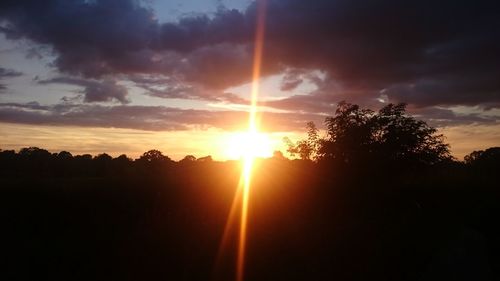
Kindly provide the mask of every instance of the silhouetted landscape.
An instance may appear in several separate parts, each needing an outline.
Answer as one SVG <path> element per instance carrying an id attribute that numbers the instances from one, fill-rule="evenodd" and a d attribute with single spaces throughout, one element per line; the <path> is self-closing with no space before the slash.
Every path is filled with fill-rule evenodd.
<path id="1" fill-rule="evenodd" d="M 293 0 L 1 0 L 0 5 L 0 281 L 146 281 L 150 280 L 195 281 L 324 281 L 487 281 L 500 279 L 500 1 Z"/>
<path id="2" fill-rule="evenodd" d="M 288 150 L 296 159 L 286 159 L 280 151 L 268 159 L 256 159 L 253 170 L 249 208 L 248 235 L 245 280 L 497 280 L 500 276 L 500 246 L 498 168 L 500 164 L 500 146 L 472 152 L 462 162 L 453 158 L 443 136 L 432 127 L 406 114 L 404 104 L 390 104 L 375 112 L 342 101 L 333 116 L 325 119 L 326 133 L 323 137 L 313 122 L 307 123 L 308 137 L 296 143 L 286 139 Z M 228 227 L 227 240 L 221 242 L 241 174 L 241 163 L 237 161 L 217 162 L 208 157 L 187 156 L 180 161 L 174 161 L 157 150 L 150 150 L 134 161 L 125 155 L 114 158 L 104 153 L 99 155 L 74 155 L 65 151 L 51 153 L 41 148 L 29 147 L 19 151 L 5 150 L 0 151 L 0 204 L 3 269 L 0 273 L 1 280 L 234 280 L 238 226 Z"/>

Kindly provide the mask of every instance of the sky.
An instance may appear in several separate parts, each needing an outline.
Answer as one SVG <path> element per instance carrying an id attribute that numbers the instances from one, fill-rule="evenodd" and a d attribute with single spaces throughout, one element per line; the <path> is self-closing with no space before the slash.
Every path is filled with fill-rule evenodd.
<path id="1" fill-rule="evenodd" d="M 201 0 L 170 1 L 98 0 L 5 0 L 0 3 L 0 149 L 9 149 L 36 146 L 53 151 L 67 150 L 75 154 L 105 152 L 114 155 L 125 153 L 134 158 L 150 149 L 159 149 L 176 161 L 189 154 L 199 157 L 211 154 L 217 160 L 225 160 L 224 148 L 232 134 L 246 129 L 250 99 L 256 12 L 256 2 L 248 0 L 219 1 Z M 427 1 L 267 0 L 267 5 L 259 100 L 260 129 L 270 134 L 274 149 L 284 150 L 282 139 L 285 135 L 294 140 L 302 136 L 307 121 L 314 121 L 321 129 L 325 116 L 334 114 L 337 103 L 343 100 L 376 110 L 389 103 L 406 102 L 410 113 L 436 127 L 444 134 L 453 154 L 459 159 L 472 151 L 500 145 L 500 5 L 493 1 Z"/>

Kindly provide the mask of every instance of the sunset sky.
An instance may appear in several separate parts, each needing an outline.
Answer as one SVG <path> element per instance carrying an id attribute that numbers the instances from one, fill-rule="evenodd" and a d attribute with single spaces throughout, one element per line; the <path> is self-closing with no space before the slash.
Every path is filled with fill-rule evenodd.
<path id="1" fill-rule="evenodd" d="M 235 132 L 246 130 L 251 91 L 256 5 L 250 0 L 212 1 L 208 0 L 144 1 L 120 0 L 53 0 L 41 1 L 5 0 L 0 3 L 0 149 L 9 149 L 36 146 L 53 151 L 67 150 L 74 154 L 106 152 L 115 156 L 124 153 L 134 158 L 150 149 L 158 149 L 177 161 L 189 153 L 199 158 L 210 154 L 217 160 L 226 160 L 225 148 Z M 493 1 L 416 1 L 268 0 L 267 5 L 259 100 L 260 130 L 269 133 L 273 148 L 283 150 L 282 137 L 287 136 L 293 139 L 303 136 L 306 121 L 313 121 L 321 128 L 325 116 L 333 115 L 338 102 L 343 100 L 376 110 L 390 102 L 406 102 L 410 113 L 439 128 L 451 145 L 451 151 L 459 159 L 472 151 L 500 145 L 500 7 Z"/>

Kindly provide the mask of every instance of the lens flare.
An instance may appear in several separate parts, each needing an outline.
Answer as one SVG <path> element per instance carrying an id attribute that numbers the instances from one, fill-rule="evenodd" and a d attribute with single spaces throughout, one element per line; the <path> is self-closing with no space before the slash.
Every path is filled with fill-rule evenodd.
<path id="1" fill-rule="evenodd" d="M 256 25 L 255 44 L 253 66 L 251 101 L 251 106 L 249 115 L 248 134 L 257 134 L 258 130 L 257 109 L 257 101 L 259 93 L 259 82 L 261 70 L 264 38 L 265 24 L 266 0 L 257 1 L 257 14 Z M 248 206 L 250 198 L 250 191 L 252 168 L 255 155 L 248 154 L 243 160 L 242 181 L 242 200 L 241 207 L 240 230 L 237 261 L 236 276 L 236 281 L 243 281 L 244 277 L 244 272 L 246 245 L 248 220 Z"/>
<path id="2" fill-rule="evenodd" d="M 252 168 L 256 157 L 269 157 L 273 153 L 270 149 L 269 141 L 264 134 L 258 132 L 259 119 L 257 114 L 258 110 L 257 106 L 259 91 L 259 82 L 261 71 L 263 49 L 265 25 L 266 0 L 257 0 L 257 13 L 253 63 L 252 72 L 251 106 L 249 111 L 248 128 L 247 132 L 240 134 L 245 140 L 244 147 L 237 145 L 240 152 L 231 154 L 238 155 L 242 161 L 242 170 L 240 179 L 223 235 L 216 262 L 216 266 L 220 261 L 222 252 L 228 242 L 230 230 L 236 217 L 238 203 L 241 203 L 241 212 L 239 228 L 236 268 L 236 281 L 243 281 L 244 277 L 245 258 L 248 227 L 248 214 L 252 173 Z"/>

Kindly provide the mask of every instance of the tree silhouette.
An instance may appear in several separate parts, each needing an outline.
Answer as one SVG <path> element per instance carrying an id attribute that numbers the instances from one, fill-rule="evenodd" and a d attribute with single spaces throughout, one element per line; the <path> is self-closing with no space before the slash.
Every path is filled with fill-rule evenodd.
<path id="1" fill-rule="evenodd" d="M 367 109 L 363 109 L 356 105 L 344 101 L 339 103 L 334 116 L 325 118 L 326 136 L 322 138 L 318 136 L 318 130 L 312 121 L 307 124 L 308 132 L 308 138 L 294 143 L 286 138 L 285 141 L 288 146 L 288 152 L 293 156 L 298 155 L 301 159 L 314 160 L 327 160 L 350 165 L 364 165 L 376 162 L 390 165 L 404 163 L 410 165 L 432 165 L 452 158 L 449 149 L 449 145 L 445 143 L 443 135 L 437 133 L 436 129 L 428 125 L 423 121 L 416 119 L 406 114 L 406 104 L 388 104 L 377 112 Z"/>
<path id="2" fill-rule="evenodd" d="M 362 109 L 357 105 L 344 102 L 339 103 L 334 116 L 325 118 L 325 122 L 327 129 L 327 136 L 323 139 L 319 145 L 319 159 L 331 159 L 346 163 L 358 162 L 362 158 L 366 158 L 370 153 L 376 133 L 377 126 L 374 112 L 368 109 Z"/>
<path id="3" fill-rule="evenodd" d="M 485 162 L 498 163 L 500 160 L 500 147 L 493 147 L 489 148 L 484 151 L 482 150 L 478 151 L 474 151 L 468 155 L 464 157 L 464 160 L 466 164 L 475 164 L 481 162 Z"/>
<path id="4" fill-rule="evenodd" d="M 475 151 L 464 157 L 464 161 L 466 164 L 482 174 L 489 174 L 495 177 L 497 176 L 498 167 L 500 166 L 500 147 L 492 147 L 485 150 Z"/>
<path id="5" fill-rule="evenodd" d="M 186 156 L 178 162 L 184 164 L 185 164 L 197 162 L 195 161 L 197 160 L 195 156 L 191 155 L 188 155 Z"/>
<path id="6" fill-rule="evenodd" d="M 26 148 L 22 148 L 19 152 L 19 156 L 29 158 L 33 160 L 46 160 L 50 158 L 51 157 L 51 153 L 44 149 L 41 149 L 37 147 L 30 147 Z"/>
<path id="7" fill-rule="evenodd" d="M 93 158 L 92 162 L 96 163 L 95 164 L 94 166 L 96 175 L 100 176 L 104 176 L 109 174 L 112 172 L 111 165 L 112 161 L 112 157 L 106 153 L 102 153 Z"/>
<path id="8" fill-rule="evenodd" d="M 97 155 L 93 160 L 99 163 L 107 163 L 111 162 L 113 158 L 109 155 L 107 153 L 103 153 L 98 155 Z"/>
<path id="9" fill-rule="evenodd" d="M 405 111 L 406 104 L 389 104 L 382 108 L 376 116 L 377 128 L 375 142 L 377 146 L 377 151 L 392 161 L 420 162 L 426 164 L 434 164 L 451 158 L 449 150 L 449 145 L 444 143 L 444 136 L 437 133 L 437 129 L 429 126 L 423 121 L 414 119 L 413 117 L 407 115 Z"/>
<path id="10" fill-rule="evenodd" d="M 284 141 L 287 146 L 287 151 L 292 157 L 299 156 L 303 160 L 313 160 L 317 159 L 318 155 L 318 151 L 321 143 L 320 142 L 319 132 L 316 126 L 313 122 L 308 122 L 306 125 L 308 138 L 304 140 L 300 140 L 295 143 L 291 141 L 288 137 L 284 137 Z"/>
<path id="11" fill-rule="evenodd" d="M 22 148 L 19 152 L 21 169 L 25 171 L 31 171 L 33 174 L 42 175 L 46 174 L 50 172 L 50 163 L 52 158 L 52 154 L 45 149 L 41 149 L 37 147 L 30 147 L 26 148 Z"/>
<path id="12" fill-rule="evenodd" d="M 121 163 L 128 163 L 132 162 L 132 158 L 131 160 L 127 155 L 123 154 L 121 154 L 121 155 L 113 159 L 114 162 Z"/>
<path id="13" fill-rule="evenodd" d="M 61 160 L 69 160 L 73 158 L 72 154 L 70 152 L 64 151 L 60 151 L 62 152 L 57 153 L 57 158 Z"/>
<path id="14" fill-rule="evenodd" d="M 148 151 L 144 153 L 143 154 L 138 160 L 140 162 L 155 164 L 160 164 L 173 161 L 167 156 L 163 155 L 161 151 L 154 149 Z"/>

